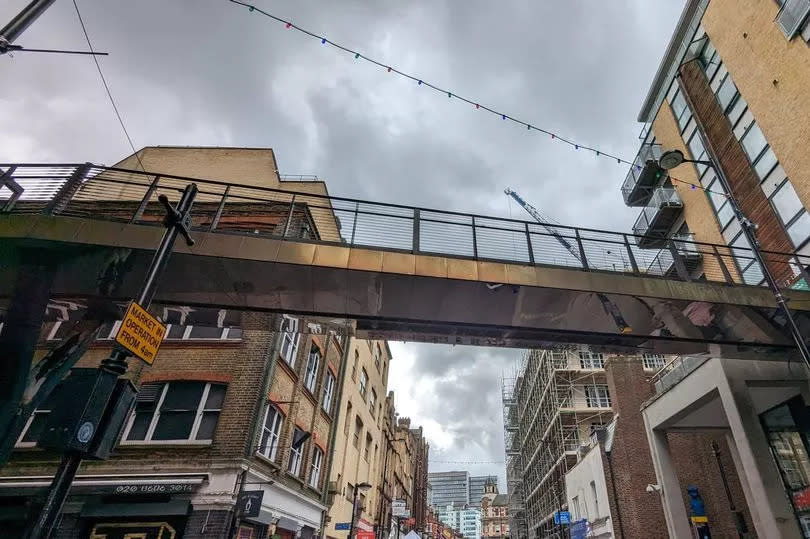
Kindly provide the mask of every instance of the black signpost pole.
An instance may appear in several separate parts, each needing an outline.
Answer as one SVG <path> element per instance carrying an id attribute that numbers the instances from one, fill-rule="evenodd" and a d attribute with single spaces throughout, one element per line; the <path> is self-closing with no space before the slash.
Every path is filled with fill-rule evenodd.
<path id="1" fill-rule="evenodd" d="M 165 195 L 160 195 L 159 200 L 165 207 L 167 214 L 164 220 L 166 230 L 151 262 L 137 302 L 143 309 L 147 309 L 153 298 L 160 278 L 171 253 L 178 234 L 182 234 L 189 246 L 195 244 L 189 235 L 190 211 L 198 190 L 196 184 L 187 185 L 176 208 L 172 207 Z M 44 505 L 35 521 L 31 523 L 26 535 L 27 539 L 48 539 L 52 534 L 82 459 L 82 453 L 75 451 L 66 452 L 54 478 Z M 116 345 L 109 357 L 102 361 L 97 373 L 96 387 L 114 388 L 116 380 L 126 372 L 129 353 L 122 347 Z M 100 430 L 94 433 L 95 438 L 105 437 L 105 432 Z M 107 406 L 112 389 L 109 396 L 101 404 L 102 408 Z M 115 425 L 116 430 L 121 425 Z"/>

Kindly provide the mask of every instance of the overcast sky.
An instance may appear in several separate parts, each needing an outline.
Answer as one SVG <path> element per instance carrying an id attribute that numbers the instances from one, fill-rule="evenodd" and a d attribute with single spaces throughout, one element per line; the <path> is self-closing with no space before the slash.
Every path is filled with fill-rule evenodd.
<path id="1" fill-rule="evenodd" d="M 95 49 L 111 53 L 100 61 L 136 148 L 153 144 L 273 147 L 282 173 L 316 174 L 327 181 L 331 194 L 521 218 L 523 212 L 502 193 L 506 185 L 515 188 L 537 207 L 564 224 L 628 231 L 639 211 L 623 207 L 619 188 L 628 168 L 560 144 L 389 73 L 224 0 L 78 0 Z M 404 71 L 549 130 L 632 160 L 638 147 L 637 113 L 683 5 L 683 0 L 401 1 L 254 0 L 257 6 Z M 47 161 L 113 163 L 131 153 L 89 57 L 19 53 L 0 57 L 0 162 Z M 434 460 L 503 460 L 500 401 L 500 373 L 510 369 L 518 351 L 394 343 L 391 379 L 401 413 L 426 426 Z M 17 42 L 32 48 L 87 48 L 71 0 L 58 0 Z M 0 1 L 0 24 L 9 20 L 28 0 Z M 503 465 L 469 465 L 472 474 L 503 473 Z M 460 469 L 464 465 L 436 465 L 432 469 Z"/>

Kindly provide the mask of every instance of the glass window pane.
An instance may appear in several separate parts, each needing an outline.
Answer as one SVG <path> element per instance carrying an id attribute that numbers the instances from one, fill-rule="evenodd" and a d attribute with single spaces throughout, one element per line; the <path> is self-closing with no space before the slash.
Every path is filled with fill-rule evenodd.
<path id="1" fill-rule="evenodd" d="M 681 115 L 687 106 L 683 93 L 679 91 L 672 102 L 671 105 L 676 118 L 680 118 Z"/>
<path id="2" fill-rule="evenodd" d="M 731 102 L 734 97 L 737 93 L 737 89 L 730 77 L 730 75 L 727 75 L 721 84 L 717 92 L 717 99 L 722 109 L 725 110 Z"/>
<path id="3" fill-rule="evenodd" d="M 781 185 L 786 177 L 786 173 L 781 165 L 777 165 L 765 179 L 761 185 L 763 191 L 768 199 Z"/>
<path id="4" fill-rule="evenodd" d="M 678 120 L 679 128 L 684 129 L 693 117 L 690 109 L 687 107 L 681 115 Z"/>
<path id="5" fill-rule="evenodd" d="M 743 276 L 743 280 L 746 284 L 753 285 L 757 285 L 763 280 L 764 276 L 759 264 L 756 262 L 754 262 L 744 271 Z"/>
<path id="6" fill-rule="evenodd" d="M 188 439 L 196 416 L 196 411 L 192 412 L 161 412 L 161 413 L 151 440 L 175 440 Z"/>
<path id="7" fill-rule="evenodd" d="M 724 193 L 725 193 L 724 189 L 719 181 L 713 181 L 707 188 L 707 192 L 712 203 L 712 204 L 716 211 L 723 206 L 727 199 Z"/>
<path id="8" fill-rule="evenodd" d="M 729 224 L 729 222 L 733 219 L 734 215 L 733 210 L 730 204 L 725 204 L 717 213 L 718 219 L 722 228 Z"/>
<path id="9" fill-rule="evenodd" d="M 161 406 L 161 411 L 176 410 L 192 410 L 196 411 L 201 399 L 205 384 L 198 382 L 170 382 L 166 395 Z"/>
<path id="10" fill-rule="evenodd" d="M 801 202 L 792 186 L 791 182 L 787 180 L 771 198 L 773 204 L 783 223 L 788 224 L 803 207 Z"/>
<path id="11" fill-rule="evenodd" d="M 231 327 L 228 334 L 227 338 L 230 340 L 238 340 L 242 339 L 242 328 L 240 327 Z"/>
<path id="12" fill-rule="evenodd" d="M 700 136 L 698 132 L 696 131 L 689 141 L 688 146 L 693 159 L 700 159 L 705 150 Z"/>
<path id="13" fill-rule="evenodd" d="M 136 413 L 132 425 L 127 436 L 127 440 L 144 440 L 153 417 L 153 413 Z"/>
<path id="14" fill-rule="evenodd" d="M 742 138 L 748 128 L 753 122 L 753 116 L 750 110 L 746 110 L 735 127 L 734 128 L 734 132 L 735 136 L 738 140 Z"/>
<path id="15" fill-rule="evenodd" d="M 796 247 L 800 246 L 810 235 L 810 214 L 804 212 L 799 219 L 790 226 L 788 230 L 788 234 Z"/>
<path id="16" fill-rule="evenodd" d="M 199 426 L 196 438 L 198 440 L 212 440 L 216 427 L 219 415 L 219 412 L 204 412 Z"/>
<path id="17" fill-rule="evenodd" d="M 185 326 L 179 325 L 171 325 L 169 328 L 165 338 L 168 339 L 182 339 L 185 331 Z"/>
<path id="18" fill-rule="evenodd" d="M 740 96 L 735 102 L 729 111 L 727 115 L 733 128 L 747 109 L 747 102 Z"/>
<path id="19" fill-rule="evenodd" d="M 204 408 L 210 410 L 221 410 L 224 399 L 226 389 L 225 385 L 211 384 Z"/>
<path id="20" fill-rule="evenodd" d="M 218 327 L 206 326 L 193 326 L 191 330 L 190 334 L 188 338 L 193 339 L 219 339 L 223 332 L 223 328 Z"/>
<path id="21" fill-rule="evenodd" d="M 765 138 L 758 125 L 754 123 L 745 134 L 740 141 L 751 162 L 754 162 L 759 155 L 763 150 L 767 144 Z"/>
<path id="22" fill-rule="evenodd" d="M 777 159 L 771 148 L 768 148 L 756 163 L 754 167 L 760 179 L 764 180 L 768 175 L 777 163 Z"/>

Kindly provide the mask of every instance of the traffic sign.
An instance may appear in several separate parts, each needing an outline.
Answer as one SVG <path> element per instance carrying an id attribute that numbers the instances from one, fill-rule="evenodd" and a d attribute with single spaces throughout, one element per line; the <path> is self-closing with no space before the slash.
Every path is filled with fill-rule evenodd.
<path id="1" fill-rule="evenodd" d="M 127 310 L 115 338 L 116 342 L 134 355 L 151 365 L 156 357 L 159 348 L 166 333 L 166 327 L 133 300 Z"/>
<path id="2" fill-rule="evenodd" d="M 406 501 L 402 499 L 396 499 L 391 501 L 391 510 L 392 516 L 397 517 L 404 517 L 406 518 L 410 516 L 409 512 L 406 506 Z"/>
<path id="3" fill-rule="evenodd" d="M 335 526 L 335 530 L 339 530 L 337 531 L 343 530 L 347 531 L 351 529 L 351 523 L 349 522 L 345 522 L 343 523 L 336 523 Z"/>
<path id="4" fill-rule="evenodd" d="M 554 515 L 554 524 L 570 524 L 571 520 L 570 519 L 570 511 L 557 511 Z"/>

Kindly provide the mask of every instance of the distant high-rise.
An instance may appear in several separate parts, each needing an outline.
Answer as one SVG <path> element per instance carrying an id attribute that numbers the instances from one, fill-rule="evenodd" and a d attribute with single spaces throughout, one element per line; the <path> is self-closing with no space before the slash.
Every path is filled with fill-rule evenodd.
<path id="1" fill-rule="evenodd" d="M 469 479 L 469 503 L 474 506 L 479 506 L 485 490 L 485 484 L 489 481 L 494 481 L 497 486 L 498 480 L 498 475 L 487 475 L 485 476 L 471 476 Z"/>
<path id="2" fill-rule="evenodd" d="M 436 507 L 445 507 L 452 504 L 456 507 L 462 507 L 470 503 L 470 479 L 469 472 L 465 471 L 451 471 L 447 472 L 434 472 L 428 474 L 428 482 L 431 486 L 432 498 L 432 505 Z"/>

